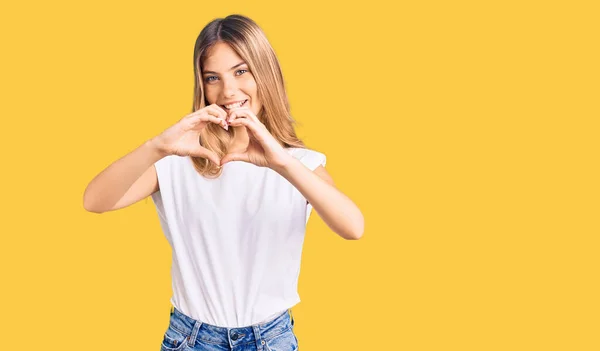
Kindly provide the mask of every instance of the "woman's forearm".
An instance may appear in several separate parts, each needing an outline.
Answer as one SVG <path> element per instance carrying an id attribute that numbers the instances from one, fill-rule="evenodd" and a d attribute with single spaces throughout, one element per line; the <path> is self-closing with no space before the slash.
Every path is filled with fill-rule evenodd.
<path id="1" fill-rule="evenodd" d="M 118 202 L 137 179 L 151 166 L 156 162 L 166 156 L 155 144 L 153 140 L 148 140 L 131 152 L 114 162 L 93 178 L 86 188 L 84 195 L 84 208 L 89 211 L 96 212 L 102 212 L 107 211 Z"/>
<path id="2" fill-rule="evenodd" d="M 329 228 L 345 239 L 358 239 L 363 235 L 364 227 L 364 218 L 359 208 L 355 205 L 353 201 L 335 187 L 325 181 L 295 158 L 291 158 L 284 167 L 276 170 L 280 174 L 299 190 L 310 203 Z"/>

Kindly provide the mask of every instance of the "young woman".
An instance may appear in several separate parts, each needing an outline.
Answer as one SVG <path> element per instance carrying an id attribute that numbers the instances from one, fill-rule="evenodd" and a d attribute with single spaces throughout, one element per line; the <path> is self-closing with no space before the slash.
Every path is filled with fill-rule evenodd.
<path id="1" fill-rule="evenodd" d="M 365 222 L 359 208 L 334 186 L 332 179 L 325 169 L 326 159 L 324 154 L 307 148 L 296 135 L 279 63 L 264 33 L 254 21 L 240 14 L 212 20 L 201 32 L 194 47 L 195 86 L 193 112 L 108 167 L 90 182 L 83 198 L 86 210 L 100 213 L 123 208 L 151 195 L 155 204 L 162 228 L 173 252 L 170 323 L 162 341 L 161 350 L 173 351 L 182 350 L 292 351 L 298 348 L 291 307 L 300 302 L 297 287 L 306 224 L 313 207 L 331 229 L 345 239 L 360 239 Z"/>

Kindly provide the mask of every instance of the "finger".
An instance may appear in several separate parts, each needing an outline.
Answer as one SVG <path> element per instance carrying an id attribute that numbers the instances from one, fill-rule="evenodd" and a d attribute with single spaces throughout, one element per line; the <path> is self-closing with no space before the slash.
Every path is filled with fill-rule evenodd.
<path id="1" fill-rule="evenodd" d="M 229 125 L 234 119 L 235 121 L 236 115 L 234 111 L 233 111 L 231 112 L 229 112 L 229 113 L 226 120 Z"/>
<path id="2" fill-rule="evenodd" d="M 228 130 L 228 128 L 227 124 L 225 120 L 210 114 L 201 114 L 192 119 L 193 127 L 195 127 L 202 121 L 206 121 L 214 123 L 220 125 L 226 130 Z"/>
<path id="3" fill-rule="evenodd" d="M 222 166 L 227 163 L 233 161 L 241 161 L 250 162 L 249 157 L 247 153 L 231 153 L 233 154 L 229 154 L 225 155 L 221 161 L 220 165 Z"/>
<path id="4" fill-rule="evenodd" d="M 227 110 L 226 112 L 223 108 L 216 104 L 212 104 L 212 105 L 207 106 L 207 110 L 213 112 L 214 112 L 218 115 L 217 116 L 225 120 L 227 117 Z"/>
<path id="5" fill-rule="evenodd" d="M 236 118 L 235 120 L 229 123 L 232 126 L 237 126 L 242 125 L 246 126 L 257 140 L 264 140 L 262 133 L 265 131 L 257 125 L 257 123 L 247 118 Z"/>
<path id="6" fill-rule="evenodd" d="M 247 119 L 251 120 L 260 124 L 261 123 L 257 119 L 253 119 L 252 116 L 251 111 L 249 114 L 249 111 L 244 111 L 240 109 L 240 110 L 235 111 L 231 112 L 229 116 L 228 122 L 231 126 L 231 122 L 236 120 L 239 119 Z"/>
<path id="7" fill-rule="evenodd" d="M 225 119 L 227 115 L 227 114 L 224 110 L 217 105 L 209 105 L 195 111 L 185 117 L 186 118 L 191 119 L 195 118 L 200 115 L 204 114 L 208 114 L 216 116 Z"/>
<path id="8" fill-rule="evenodd" d="M 228 126 L 226 121 L 227 113 L 224 111 L 219 107 L 215 105 L 211 105 L 206 108 L 206 114 L 216 116 L 224 122 L 220 123 L 225 130 L 228 130 Z"/>
<path id="9" fill-rule="evenodd" d="M 230 124 L 233 121 L 237 119 L 243 118 L 247 118 L 247 116 L 242 112 L 244 111 L 236 111 L 230 112 L 228 119 L 228 123 Z"/>
<path id="10" fill-rule="evenodd" d="M 198 116 L 205 115 L 210 115 L 215 116 L 224 120 L 226 120 L 227 114 L 222 108 L 217 105 L 209 105 L 190 114 L 186 116 L 186 118 L 191 119 L 197 119 Z"/>
<path id="11" fill-rule="evenodd" d="M 239 111 L 234 110 L 230 112 L 228 116 L 227 121 L 229 124 L 233 121 L 244 116 L 244 115 L 239 113 Z"/>
<path id="12" fill-rule="evenodd" d="M 262 124 L 260 121 L 252 111 L 247 107 L 239 107 L 241 108 L 234 109 L 233 112 L 235 112 L 238 117 L 244 116 L 247 118 L 252 120 L 257 123 Z"/>

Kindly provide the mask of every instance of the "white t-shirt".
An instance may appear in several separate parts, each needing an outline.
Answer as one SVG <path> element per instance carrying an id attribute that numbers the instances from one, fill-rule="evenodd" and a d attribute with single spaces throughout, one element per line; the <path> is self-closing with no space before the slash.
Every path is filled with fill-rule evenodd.
<path id="1" fill-rule="evenodd" d="M 171 155 L 155 162 L 160 190 L 152 195 L 163 231 L 172 249 L 172 263 L 171 270 L 173 294 L 170 300 L 173 306 L 194 319 L 213 325 L 232 328 L 248 326 L 269 320 L 300 302 L 297 287 L 305 230 L 312 208 L 303 195 L 286 179 L 272 169 L 241 161 L 232 161 L 223 166 L 222 174 L 216 179 L 205 178 L 196 171 L 191 158 Z M 316 151 L 300 148 L 287 148 L 288 152 L 311 170 L 327 163 L 325 155 Z"/>

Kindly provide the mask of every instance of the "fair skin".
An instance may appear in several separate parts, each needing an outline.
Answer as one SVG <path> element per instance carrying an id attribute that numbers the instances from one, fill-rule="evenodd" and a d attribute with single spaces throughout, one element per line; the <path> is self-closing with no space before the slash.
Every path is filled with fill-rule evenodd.
<path id="1" fill-rule="evenodd" d="M 220 42 L 214 45 L 203 65 L 203 76 L 205 96 L 208 104 L 216 104 L 224 108 L 227 113 L 227 125 L 236 129 L 236 137 L 232 142 L 227 154 L 221 161 L 222 166 L 231 161 L 242 161 L 252 163 L 258 166 L 271 168 L 285 178 L 299 190 L 330 229 L 345 239 L 354 240 L 361 238 L 364 230 L 364 218 L 360 210 L 353 201 L 335 187 L 332 177 L 323 166 L 318 166 L 313 172 L 284 150 L 257 117 L 262 107 L 262 103 L 258 100 L 256 82 L 248 67 L 241 58 L 228 44 Z M 247 101 L 241 106 L 224 106 L 230 102 Z"/>
<path id="2" fill-rule="evenodd" d="M 262 108 L 262 105 L 257 96 L 257 88 L 256 83 L 248 66 L 230 46 L 225 43 L 219 42 L 212 47 L 203 65 L 203 77 L 205 96 L 209 105 L 216 104 L 220 106 L 226 111 L 230 111 L 224 105 L 228 103 L 246 100 L 248 101 L 242 106 L 248 108 L 257 116 Z M 235 126 L 236 137 L 233 141 L 229 150 L 234 151 L 245 150 L 249 142 L 249 138 L 245 127 L 241 126 Z"/>

